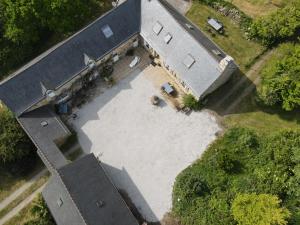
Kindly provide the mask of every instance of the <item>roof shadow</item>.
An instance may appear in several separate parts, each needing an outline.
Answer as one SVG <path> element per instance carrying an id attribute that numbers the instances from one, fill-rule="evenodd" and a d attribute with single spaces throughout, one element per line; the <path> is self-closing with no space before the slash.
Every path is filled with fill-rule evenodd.
<path id="1" fill-rule="evenodd" d="M 115 185 L 132 211 L 132 212 L 137 219 L 140 224 L 146 221 L 152 224 L 154 222 L 158 225 L 160 224 L 158 219 L 138 188 L 128 173 L 125 168 L 119 169 L 104 163 L 102 163 L 104 169 L 112 180 Z"/>

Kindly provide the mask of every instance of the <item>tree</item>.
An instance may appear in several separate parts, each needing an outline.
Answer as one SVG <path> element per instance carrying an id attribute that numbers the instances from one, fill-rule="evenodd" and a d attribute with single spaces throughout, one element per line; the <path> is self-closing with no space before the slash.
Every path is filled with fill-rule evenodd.
<path id="1" fill-rule="evenodd" d="M 10 111 L 6 109 L 2 109 L 0 113 L 0 163 L 7 163 L 15 161 L 21 159 L 30 153 L 31 153 L 34 148 L 32 143 L 26 134 L 20 126 Z"/>
<path id="2" fill-rule="evenodd" d="M 285 7 L 274 12 L 269 15 L 258 18 L 253 21 L 250 26 L 248 32 L 249 36 L 252 38 L 258 39 L 262 41 L 262 43 L 268 46 L 274 44 L 274 43 L 292 36 L 297 33 L 300 27 L 300 19 L 299 21 L 300 13 L 300 1 L 293 1 Z"/>
<path id="3" fill-rule="evenodd" d="M 271 205 L 273 210 L 274 196 L 278 201 L 278 211 L 274 210 L 275 218 L 271 217 L 271 219 L 280 219 L 279 215 L 283 215 L 284 222 L 288 219 L 289 224 L 300 224 L 299 209 L 300 185 L 300 131 L 288 131 L 284 130 L 274 134 L 261 134 L 245 128 L 233 128 L 228 130 L 225 134 L 214 142 L 203 154 L 200 159 L 180 173 L 176 179 L 173 190 L 173 205 L 172 212 L 186 225 L 196 225 L 217 224 L 236 225 L 237 221 L 232 212 L 233 202 L 236 197 L 241 193 L 266 193 L 271 200 L 266 200 L 266 205 L 257 204 L 255 209 Z M 253 197 L 250 203 L 257 202 L 255 200 L 260 203 L 265 201 L 264 196 L 260 196 L 256 198 Z M 290 213 L 288 217 L 285 209 L 285 208 L 289 209 Z M 275 214 L 282 209 L 282 214 Z M 277 196 L 283 201 L 281 203 L 276 196 Z M 243 204 L 247 208 L 248 204 Z M 262 225 L 254 222 L 253 224 Z"/>
<path id="4" fill-rule="evenodd" d="M 75 30 L 83 24 L 88 18 L 92 17 L 93 8 L 96 8 L 95 1 L 89 0 L 81 1 L 83 0 L 45 0 L 39 1 L 37 0 L 35 6 L 37 12 L 38 17 L 43 25 L 53 32 L 58 33 L 64 34 Z"/>
<path id="5" fill-rule="evenodd" d="M 2 19 L 4 24 L 4 37 L 13 42 L 19 44 L 31 44 L 35 43 L 39 40 L 40 36 L 40 32 L 41 26 L 38 19 L 37 20 L 37 15 L 34 6 L 36 0 L 17 0 L 13 1 L 9 0 L 1 0 L 1 11 L 3 11 Z"/>
<path id="6" fill-rule="evenodd" d="M 234 200 L 232 204 L 232 213 L 234 217 L 238 224 L 245 225 L 283 225 L 287 224 L 287 220 L 290 216 L 290 212 L 287 209 L 280 207 L 281 200 L 276 196 L 265 194 L 258 194 L 252 193 L 250 194 L 238 194 Z"/>
<path id="7" fill-rule="evenodd" d="M 258 90 L 258 94 L 261 100 L 267 105 L 271 106 L 280 105 L 285 111 L 290 111 L 300 106 L 300 63 L 299 65 L 300 57 L 300 45 L 298 44 L 295 45 L 291 44 L 285 44 L 281 45 L 277 51 L 277 55 L 266 65 L 262 72 L 262 81 L 260 86 Z"/>

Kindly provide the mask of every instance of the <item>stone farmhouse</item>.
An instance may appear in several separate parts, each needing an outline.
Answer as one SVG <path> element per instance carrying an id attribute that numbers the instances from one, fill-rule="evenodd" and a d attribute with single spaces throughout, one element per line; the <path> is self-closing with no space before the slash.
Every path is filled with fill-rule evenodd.
<path id="1" fill-rule="evenodd" d="M 202 99 L 226 82 L 237 68 L 232 58 L 225 53 L 193 24 L 164 0 L 127 0 L 70 37 L 66 40 L 56 45 L 21 68 L 0 84 L 0 97 L 1 103 L 7 106 L 15 115 L 17 119 L 37 147 L 39 155 L 52 174 L 51 178 L 43 192 L 43 196 L 55 220 L 58 225 L 94 225 L 99 224 L 108 225 L 133 225 L 138 224 L 127 206 L 99 163 L 92 154 L 79 159 L 75 162 L 69 163 L 55 143 L 60 139 L 69 135 L 69 131 L 55 113 L 52 106 L 66 102 L 74 96 L 83 86 L 101 76 L 106 65 L 112 65 L 126 55 L 128 50 L 139 47 L 144 47 L 149 53 L 187 93 L 194 95 L 196 99 Z"/>

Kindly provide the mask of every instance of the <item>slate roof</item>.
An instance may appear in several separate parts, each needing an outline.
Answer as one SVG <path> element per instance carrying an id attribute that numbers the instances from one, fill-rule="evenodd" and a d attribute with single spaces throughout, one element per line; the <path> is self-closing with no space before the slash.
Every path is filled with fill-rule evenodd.
<path id="1" fill-rule="evenodd" d="M 92 225 L 138 225 L 138 223 L 121 197 L 119 193 L 111 181 L 107 176 L 104 170 L 93 154 L 90 154 L 58 170 L 59 177 L 52 177 L 46 188 L 44 189 L 43 194 L 48 206 L 58 225 L 79 225 L 83 224 Z M 60 198 L 63 203 L 60 208 L 58 202 Z"/>
<path id="2" fill-rule="evenodd" d="M 163 0 L 150 0 L 152 1 L 143 0 L 141 6 L 142 12 L 141 31 L 141 35 L 160 56 L 169 68 L 174 71 L 181 80 L 183 80 L 198 98 L 202 97 L 210 86 L 221 76 L 223 72 L 219 65 L 220 60 L 226 55 L 211 41 L 187 19 L 176 11 L 176 10 Z M 163 27 L 159 34 L 155 33 L 153 30 L 157 23 Z M 170 34 L 173 38 L 166 44 L 165 37 Z M 187 66 L 185 62 L 190 61 L 192 58 L 195 62 L 191 62 L 191 66 Z M 214 54 L 213 50 L 221 52 L 220 56 Z M 187 24 L 194 27 L 192 29 L 188 28 Z"/>
<path id="3" fill-rule="evenodd" d="M 196 26 L 188 19 L 177 11 L 176 9 L 165 0 L 158 0 L 173 17 L 185 30 L 187 32 L 201 45 L 209 52 L 212 57 L 219 61 L 225 57 L 226 53 L 215 43 L 210 39 Z M 217 56 L 213 51 L 213 50 L 217 50 L 221 53 Z M 189 26 L 186 25 L 188 24 Z"/>
<path id="4" fill-rule="evenodd" d="M 42 83 L 49 89 L 54 90 L 66 82 L 74 77 L 79 73 L 86 68 L 84 61 L 84 53 L 95 59 L 101 58 L 134 35 L 140 32 L 140 0 L 128 0 L 119 6 L 98 19 L 65 41 L 51 49 L 32 61 L 14 74 L 17 75 L 10 78 L 5 82 L 2 82 L 0 89 L 0 99 L 18 116 L 30 107 L 39 101 L 43 98 Z M 101 28 L 108 24 L 114 35 L 107 39 L 104 35 Z"/>
<path id="5" fill-rule="evenodd" d="M 21 125 L 38 149 L 38 153 L 45 164 L 50 171 L 60 168 L 66 165 L 67 161 L 66 159 L 54 142 L 56 140 L 67 136 L 71 134 L 68 129 L 56 115 L 52 109 L 48 106 L 44 106 L 24 114 L 17 119 Z M 47 122 L 48 125 L 44 127 L 41 124 L 41 122 Z"/>

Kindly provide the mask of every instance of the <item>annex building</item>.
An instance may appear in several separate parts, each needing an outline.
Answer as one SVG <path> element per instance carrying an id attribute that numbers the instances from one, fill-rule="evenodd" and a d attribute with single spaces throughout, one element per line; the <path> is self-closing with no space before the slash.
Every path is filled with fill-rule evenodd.
<path id="1" fill-rule="evenodd" d="M 185 92 L 193 95 L 198 99 L 202 99 L 226 82 L 237 68 L 232 58 L 224 52 L 199 29 L 164 0 L 127 0 L 102 16 L 64 41 L 56 45 L 21 68 L 0 84 L 0 97 L 1 103 L 7 106 L 15 115 L 17 119 L 37 147 L 39 156 L 53 175 L 43 192 L 43 196 L 57 224 L 62 225 L 133 225 L 138 224 L 127 206 L 99 163 L 93 155 L 88 155 L 72 163 L 68 162 L 55 143 L 60 139 L 71 133 L 54 112 L 52 106 L 67 102 L 85 85 L 102 76 L 107 65 L 112 65 L 125 55 L 131 48 L 144 47 L 154 59 L 160 63 Z M 41 126 L 46 121 L 48 126 Z"/>

